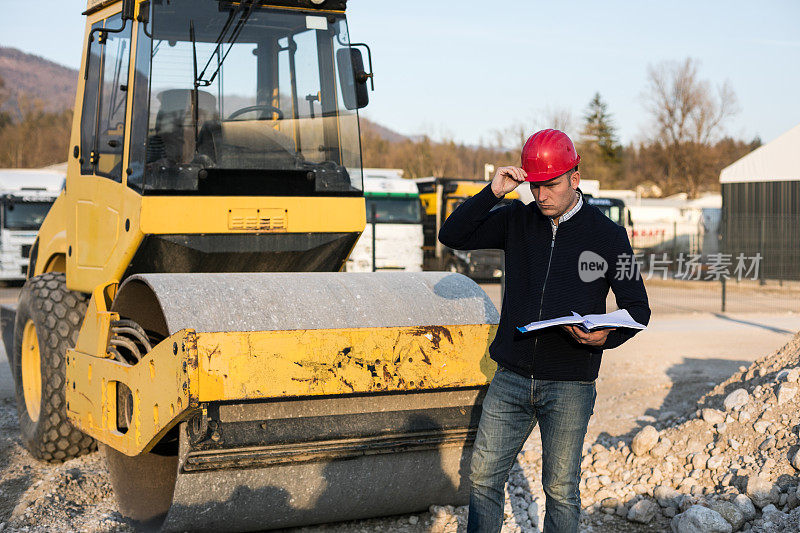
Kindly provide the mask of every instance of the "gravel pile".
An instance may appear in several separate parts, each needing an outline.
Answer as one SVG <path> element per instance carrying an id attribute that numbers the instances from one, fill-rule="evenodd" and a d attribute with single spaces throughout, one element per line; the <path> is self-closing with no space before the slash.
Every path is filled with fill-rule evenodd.
<path id="1" fill-rule="evenodd" d="M 800 428 L 800 335 L 796 335 L 790 342 L 776 352 L 745 367 L 702 397 L 695 412 L 686 416 L 645 426 L 628 442 L 620 441 L 610 446 L 594 443 L 583 456 L 581 490 L 582 502 L 589 515 L 605 514 L 625 519 L 631 524 L 646 524 L 680 533 L 749 531 L 758 532 L 800 531 L 800 460 L 798 432 Z"/>

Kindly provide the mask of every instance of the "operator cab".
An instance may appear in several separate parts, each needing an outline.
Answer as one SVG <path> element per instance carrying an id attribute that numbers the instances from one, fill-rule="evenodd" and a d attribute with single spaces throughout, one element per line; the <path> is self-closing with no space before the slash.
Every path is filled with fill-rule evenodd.
<path id="1" fill-rule="evenodd" d="M 83 145 L 82 173 L 103 175 L 121 182 L 125 172 L 128 185 L 142 195 L 360 196 L 363 190 L 357 109 L 367 104 L 366 82 L 372 75 L 364 72 L 360 52 L 350 45 L 344 12 L 264 6 L 261 1 L 233 2 L 218 0 L 153 0 L 141 7 L 137 25 L 129 24 L 118 14 L 95 24 L 91 30 L 100 38 L 91 43 L 82 120 Z M 128 166 L 124 169 L 123 150 L 127 94 L 133 98 Z M 134 77 L 127 83 L 128 60 L 134 61 Z"/>

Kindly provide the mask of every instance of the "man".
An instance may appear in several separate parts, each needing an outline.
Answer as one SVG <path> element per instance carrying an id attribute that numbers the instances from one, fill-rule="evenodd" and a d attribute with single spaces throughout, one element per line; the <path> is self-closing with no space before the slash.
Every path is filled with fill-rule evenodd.
<path id="1" fill-rule="evenodd" d="M 635 263 L 626 231 L 583 200 L 579 187 L 578 156 L 569 136 L 557 130 L 543 130 L 530 137 L 522 151 L 522 168 L 501 167 L 490 184 L 455 210 L 442 226 L 438 240 L 451 248 L 463 250 L 490 248 L 505 251 L 506 285 L 498 331 L 490 347 L 490 355 L 499 364 L 485 397 L 471 464 L 471 484 L 468 532 L 500 532 L 504 515 L 504 486 L 513 462 L 535 425 L 539 423 L 542 437 L 542 481 L 546 497 L 545 533 L 577 532 L 580 514 L 579 481 L 582 446 L 596 397 L 595 383 L 603 350 L 617 347 L 635 334 L 633 329 L 606 329 L 587 333 L 574 326 L 548 328 L 523 335 L 516 328 L 538 320 L 581 314 L 604 313 L 609 287 L 613 290 L 619 308 L 626 309 L 637 322 L 648 324 L 650 313 L 646 292 Z M 501 198 L 527 180 L 536 201 L 528 205 L 518 201 L 491 211 Z"/>

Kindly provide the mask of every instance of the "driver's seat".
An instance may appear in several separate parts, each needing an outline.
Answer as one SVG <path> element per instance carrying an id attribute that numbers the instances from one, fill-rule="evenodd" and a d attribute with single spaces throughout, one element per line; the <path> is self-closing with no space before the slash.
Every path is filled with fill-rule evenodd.
<path id="1" fill-rule="evenodd" d="M 207 123 L 200 132 L 197 152 L 208 156 L 221 168 L 258 169 L 272 168 L 277 169 L 294 168 L 296 151 L 294 139 L 280 131 L 288 128 L 291 132 L 294 126 L 291 120 L 281 120 L 275 121 L 255 117 L 251 119 L 236 118 Z"/>
<path id="2" fill-rule="evenodd" d="M 177 163 L 186 163 L 192 161 L 195 153 L 193 115 L 192 117 L 192 89 L 171 89 L 163 91 L 157 95 L 160 106 L 156 116 L 155 129 L 163 147 L 163 156 Z M 203 91 L 198 91 L 198 126 L 202 128 L 206 122 L 218 122 L 217 105 L 216 98 L 210 93 Z"/>

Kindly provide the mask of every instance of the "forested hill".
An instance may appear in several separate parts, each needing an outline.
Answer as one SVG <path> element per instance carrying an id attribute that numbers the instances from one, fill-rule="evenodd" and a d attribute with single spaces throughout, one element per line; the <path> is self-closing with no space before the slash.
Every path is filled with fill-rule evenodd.
<path id="1" fill-rule="evenodd" d="M 0 78 L 4 83 L 2 93 L 5 99 L 0 109 L 18 119 L 24 111 L 20 108 L 29 105 L 40 105 L 44 112 L 57 112 L 73 108 L 78 77 L 77 71 L 40 57 L 20 51 L 14 48 L 0 47 Z"/>

